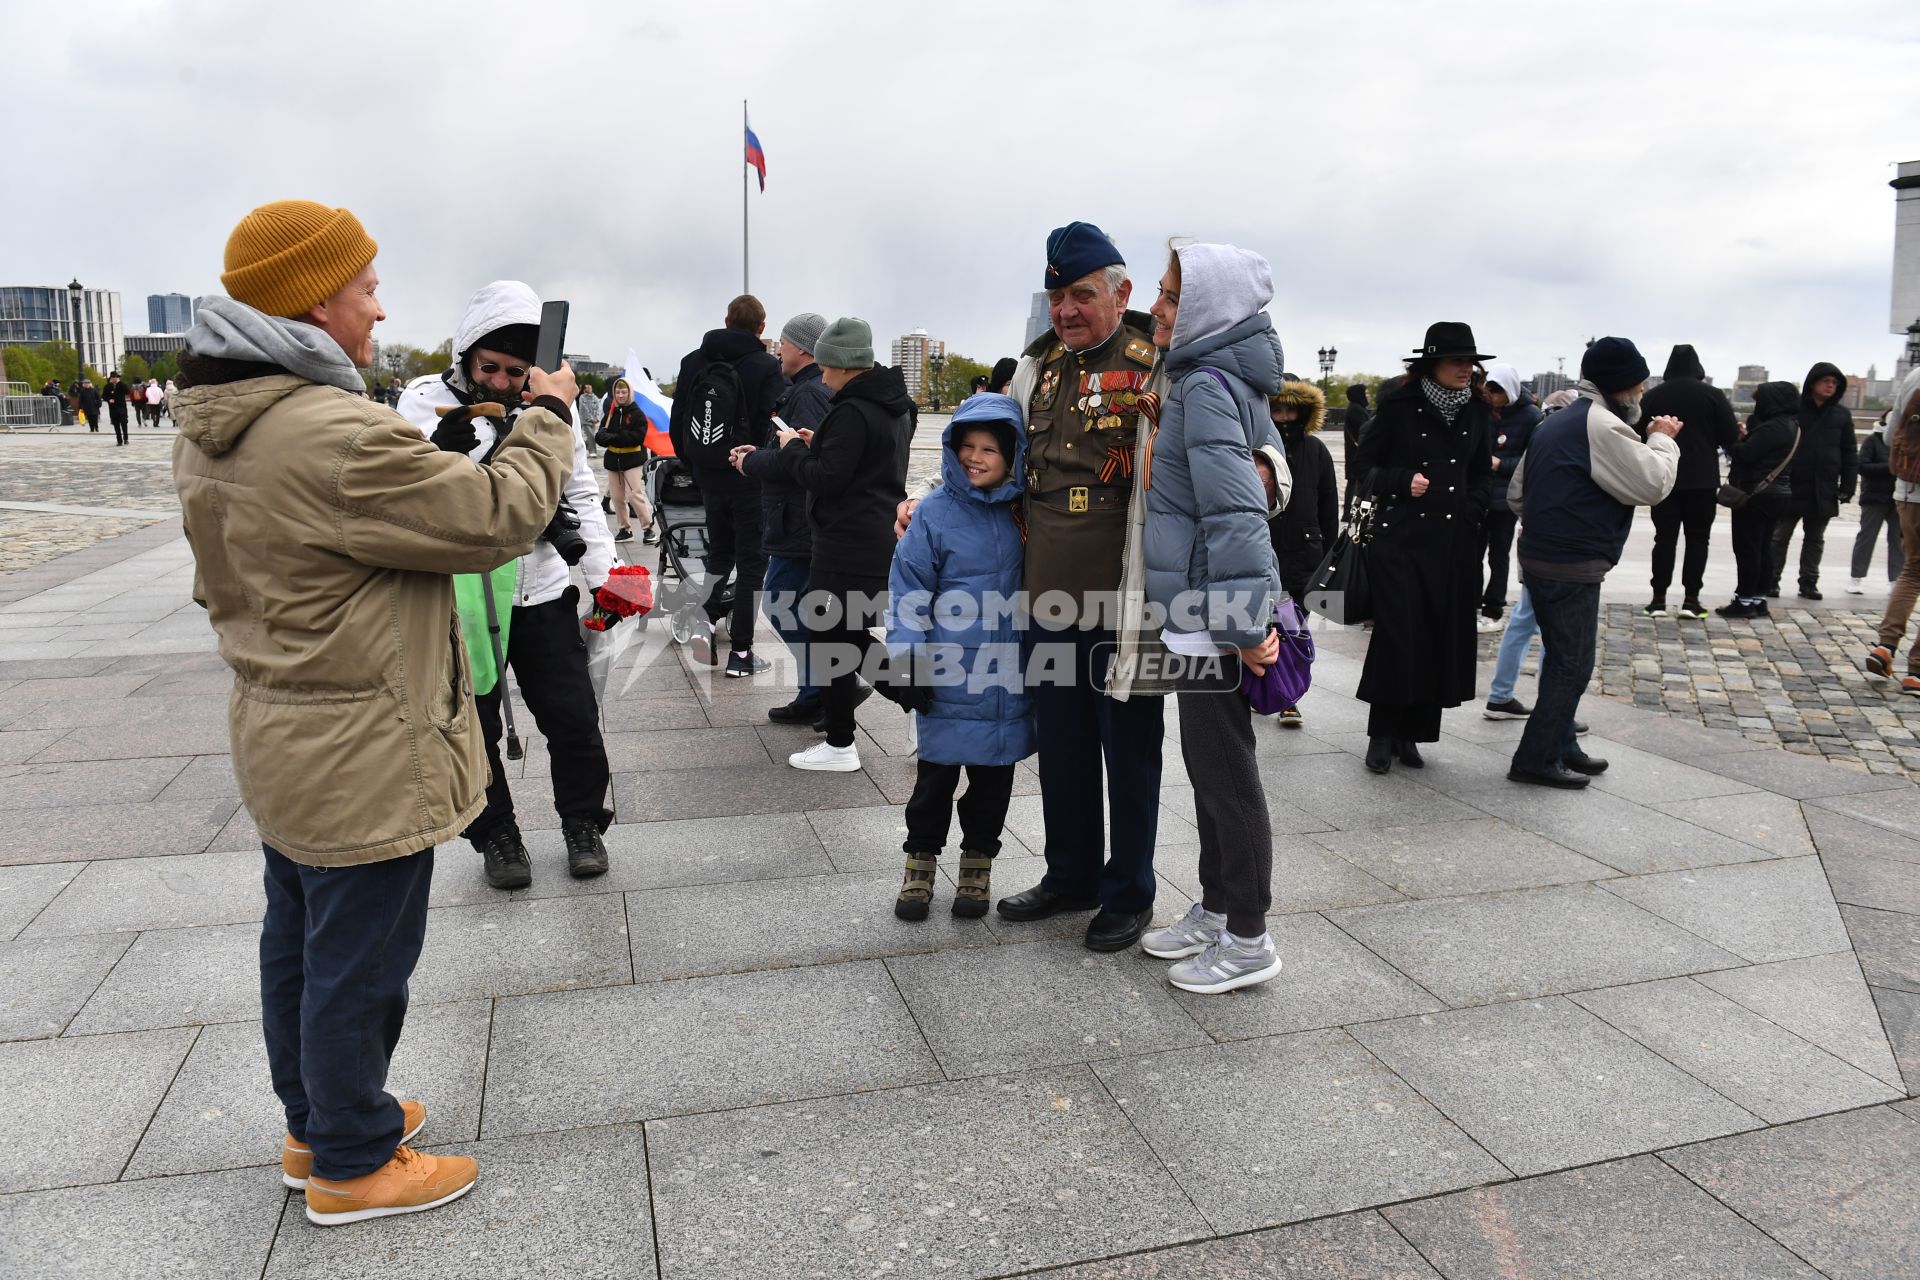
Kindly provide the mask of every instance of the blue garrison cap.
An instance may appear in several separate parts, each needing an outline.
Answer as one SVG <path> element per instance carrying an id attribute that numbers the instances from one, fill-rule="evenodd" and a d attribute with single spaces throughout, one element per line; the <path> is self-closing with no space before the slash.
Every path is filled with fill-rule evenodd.
<path id="1" fill-rule="evenodd" d="M 1077 221 L 1051 231 L 1047 243 L 1047 264 L 1043 288 L 1049 290 L 1063 287 L 1092 272 L 1111 265 L 1124 264 L 1124 258 L 1110 239 L 1094 224 Z"/>

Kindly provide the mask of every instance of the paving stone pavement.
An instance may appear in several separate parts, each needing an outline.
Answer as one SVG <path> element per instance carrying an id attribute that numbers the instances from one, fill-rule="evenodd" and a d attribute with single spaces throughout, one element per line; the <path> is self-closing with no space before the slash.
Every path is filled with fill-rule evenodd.
<path id="1" fill-rule="evenodd" d="M 1273 933 L 1288 967 L 1277 982 L 1222 998 L 1178 994 L 1144 955 L 1095 956 L 1076 943 L 1083 916 L 1023 926 L 950 917 L 905 926 L 890 913 L 911 765 L 899 716 L 877 699 L 862 709 L 860 774 L 803 779 L 782 758 L 810 735 L 765 723 L 786 676 L 717 681 L 648 628 L 615 664 L 605 709 L 618 805 L 607 877 L 572 882 L 552 820 L 544 743 L 509 766 L 535 859 L 531 889 L 495 894 L 464 844 L 441 851 L 412 1013 L 389 1082 L 431 1104 L 424 1145 L 477 1154 L 484 1170 L 475 1195 L 436 1213 L 325 1231 L 310 1227 L 272 1168 L 282 1124 L 265 1078 L 254 950 L 263 903 L 257 850 L 224 755 L 225 673 L 188 594 L 192 566 L 176 529 L 160 524 L 0 578 L 0 903 L 0 1274 L 423 1275 L 1273 1277 L 1891 1277 L 1920 1271 L 1920 794 L 1902 774 L 1848 766 L 1625 699 L 1589 697 L 1590 749 L 1616 761 L 1601 787 L 1574 797 L 1515 788 L 1500 775 L 1520 727 L 1453 711 L 1424 771 L 1366 774 L 1355 633 L 1326 632 L 1303 730 L 1256 726 L 1277 847 Z M 1173 736 L 1166 747 L 1158 913 L 1179 914 L 1197 889 L 1193 795 Z M 1041 871 L 1037 777 L 1023 766 L 996 889 L 1030 885 Z"/>

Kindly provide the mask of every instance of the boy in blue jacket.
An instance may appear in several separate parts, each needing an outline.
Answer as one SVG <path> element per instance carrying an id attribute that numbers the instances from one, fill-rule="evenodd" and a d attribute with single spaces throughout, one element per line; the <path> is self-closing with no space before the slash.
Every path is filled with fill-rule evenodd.
<path id="1" fill-rule="evenodd" d="M 938 855 L 946 843 L 963 766 L 968 785 L 957 806 L 961 830 L 961 859 L 953 915 L 984 917 L 990 901 L 992 860 L 998 853 L 1017 763 L 1035 750 L 1032 703 L 1024 688 L 1014 607 L 1022 582 L 1025 535 L 1016 518 L 1016 500 L 1022 492 L 1025 439 L 1020 404 L 1006 395 L 980 392 L 960 404 L 943 437 L 942 486 L 919 505 L 892 561 L 889 584 L 891 608 L 887 637 L 890 662 L 911 662 L 916 689 L 905 702 L 919 713 L 917 783 L 906 808 L 906 872 L 894 913 L 903 920 L 925 920 L 930 907 Z"/>

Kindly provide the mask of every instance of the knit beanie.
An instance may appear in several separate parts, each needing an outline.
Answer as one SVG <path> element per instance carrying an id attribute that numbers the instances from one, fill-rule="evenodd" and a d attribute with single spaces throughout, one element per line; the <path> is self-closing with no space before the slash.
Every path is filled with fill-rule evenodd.
<path id="1" fill-rule="evenodd" d="M 1582 358 L 1580 369 L 1582 379 L 1591 383 L 1604 394 L 1609 395 L 1628 390 L 1646 381 L 1650 375 L 1650 367 L 1631 340 L 1609 336 L 1600 338 L 1588 346 Z"/>
<path id="2" fill-rule="evenodd" d="M 539 326 L 531 324 L 520 323 L 506 325 L 476 339 L 462 355 L 477 349 L 484 349 L 522 361 L 532 363 L 538 350 Z"/>
<path id="3" fill-rule="evenodd" d="M 282 200 L 257 207 L 234 228 L 227 242 L 221 281 L 230 297 L 269 315 L 295 319 L 338 292 L 375 258 L 378 246 L 351 212 L 310 201 Z"/>
<path id="4" fill-rule="evenodd" d="M 816 346 L 827 323 L 825 317 L 817 313 L 800 313 L 791 318 L 781 330 L 780 337 L 813 356 Z"/>
<path id="5" fill-rule="evenodd" d="M 875 359 L 871 328 L 863 319 L 844 316 L 828 325 L 817 340 L 813 353 L 817 363 L 828 368 L 843 369 L 868 369 L 874 367 Z"/>

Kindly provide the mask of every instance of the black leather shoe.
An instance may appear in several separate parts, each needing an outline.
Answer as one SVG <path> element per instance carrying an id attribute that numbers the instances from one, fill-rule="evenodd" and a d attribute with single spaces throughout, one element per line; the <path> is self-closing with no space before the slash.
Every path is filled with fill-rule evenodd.
<path id="1" fill-rule="evenodd" d="M 1409 740 L 1396 740 L 1394 747 L 1394 751 L 1401 763 L 1412 768 L 1424 768 L 1424 760 L 1418 748 L 1417 744 Z"/>
<path id="2" fill-rule="evenodd" d="M 1392 764 L 1392 741 L 1384 737 L 1371 737 L 1365 757 L 1365 763 L 1368 770 L 1376 774 L 1385 774 L 1389 772 Z"/>
<path id="3" fill-rule="evenodd" d="M 1084 942 L 1088 949 L 1101 952 L 1115 952 L 1127 949 L 1136 944 L 1150 925 L 1153 913 L 1151 909 L 1139 912 L 1118 912 L 1103 908 L 1089 924 Z"/>
<path id="4" fill-rule="evenodd" d="M 810 723 L 821 713 L 822 707 L 818 701 L 806 701 L 796 699 L 790 703 L 768 709 L 767 716 L 770 722 L 785 724 Z"/>
<path id="5" fill-rule="evenodd" d="M 1608 760 L 1577 751 L 1564 756 L 1562 762 L 1565 768 L 1583 775 L 1592 776 L 1604 773 L 1608 767 Z"/>
<path id="6" fill-rule="evenodd" d="M 997 905 L 998 914 L 1010 921 L 1021 922 L 1039 920 L 1059 913 L 1089 911 L 1100 906 L 1098 899 L 1069 897 L 1055 893 L 1043 885 L 1037 885 L 1032 888 L 1000 900 Z"/>
<path id="7" fill-rule="evenodd" d="M 1547 772 L 1538 772 L 1511 767 L 1507 776 L 1510 781 L 1527 784 L 1562 789 L 1581 789 L 1589 786 L 1590 778 L 1568 770 L 1563 767 Z"/>

